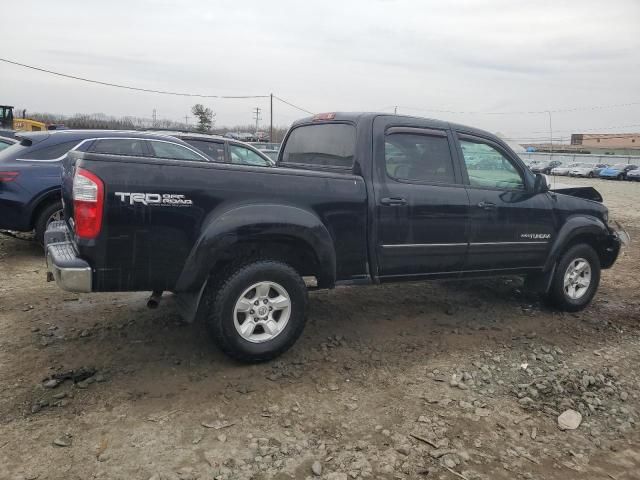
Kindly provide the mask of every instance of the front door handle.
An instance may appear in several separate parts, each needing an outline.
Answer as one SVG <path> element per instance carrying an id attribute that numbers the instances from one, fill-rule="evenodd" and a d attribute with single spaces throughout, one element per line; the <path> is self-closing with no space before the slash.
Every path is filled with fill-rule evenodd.
<path id="1" fill-rule="evenodd" d="M 403 206 L 407 204 L 407 200 L 403 198 L 397 197 L 387 197 L 389 198 L 384 198 L 380 200 L 381 205 L 388 206 Z"/>
<path id="2" fill-rule="evenodd" d="M 496 204 L 494 203 L 482 201 L 480 202 L 479 202 L 477 206 L 480 208 L 487 210 L 492 210 L 496 208 Z"/>

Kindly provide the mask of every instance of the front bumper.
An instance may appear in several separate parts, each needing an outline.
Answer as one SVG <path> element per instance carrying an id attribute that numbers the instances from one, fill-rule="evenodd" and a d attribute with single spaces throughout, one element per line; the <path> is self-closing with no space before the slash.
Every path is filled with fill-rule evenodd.
<path id="1" fill-rule="evenodd" d="M 68 232 L 64 222 L 52 222 L 47 229 L 45 236 L 45 240 L 47 271 L 47 280 L 56 282 L 59 287 L 64 290 L 74 292 L 92 292 L 92 270 L 89 264 L 84 260 L 78 257 L 72 242 L 68 240 Z"/>
<path id="2" fill-rule="evenodd" d="M 608 235 L 604 249 L 601 255 L 601 268 L 609 268 L 614 264 L 618 257 L 620 251 L 623 246 L 628 246 L 630 243 L 630 236 L 622 226 L 618 222 L 609 220 L 609 229 L 611 233 Z"/>

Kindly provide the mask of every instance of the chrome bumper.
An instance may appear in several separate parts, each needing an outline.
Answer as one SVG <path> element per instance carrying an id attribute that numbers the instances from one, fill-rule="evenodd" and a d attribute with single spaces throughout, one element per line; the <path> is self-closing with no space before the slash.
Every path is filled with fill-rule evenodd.
<path id="1" fill-rule="evenodd" d="M 59 288 L 67 291 L 76 292 L 92 292 L 92 270 L 89 264 L 78 257 L 72 243 L 67 238 L 65 227 L 59 224 L 59 222 L 53 222 L 57 225 L 50 225 L 45 235 L 47 273 L 47 281 L 55 281 Z"/>

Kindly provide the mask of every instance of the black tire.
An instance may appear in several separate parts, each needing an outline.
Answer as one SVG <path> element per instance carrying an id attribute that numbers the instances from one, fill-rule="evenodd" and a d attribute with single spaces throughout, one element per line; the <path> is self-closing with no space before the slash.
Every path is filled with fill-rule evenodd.
<path id="1" fill-rule="evenodd" d="M 619 174 L 617 177 L 617 180 L 624 180 L 624 176 L 623 174 Z"/>
<path id="2" fill-rule="evenodd" d="M 588 177 L 588 178 L 592 178 L 594 177 L 594 173 L 593 172 L 589 172 Z"/>
<path id="3" fill-rule="evenodd" d="M 289 349 L 300 336 L 305 326 L 308 298 L 307 288 L 303 280 L 295 270 L 285 263 L 273 260 L 258 260 L 254 262 L 227 270 L 205 294 L 209 298 L 203 299 L 208 305 L 204 313 L 204 320 L 213 341 L 225 354 L 239 361 L 250 363 L 262 362 L 275 358 Z M 259 282 L 273 282 L 284 288 L 290 299 L 290 312 L 288 320 L 283 330 L 271 339 L 260 343 L 252 343 L 241 336 L 234 324 L 234 311 L 236 304 L 246 289 Z"/>
<path id="4" fill-rule="evenodd" d="M 34 224 L 35 238 L 37 242 L 43 245 L 44 238 L 44 234 L 46 230 L 52 216 L 57 212 L 62 212 L 63 207 L 61 201 L 56 201 L 45 206 L 38 214 L 35 220 Z"/>
<path id="5" fill-rule="evenodd" d="M 592 247 L 586 244 L 578 244 L 573 246 L 563 253 L 560 258 L 556 268 L 549 293 L 549 299 L 553 305 L 562 310 L 572 312 L 580 311 L 586 307 L 592 300 L 598 288 L 600 277 L 600 261 L 598 255 Z M 577 299 L 571 298 L 565 289 L 564 284 L 565 275 L 571 264 L 579 259 L 584 259 L 589 265 L 591 276 L 589 285 L 581 296 Z"/>

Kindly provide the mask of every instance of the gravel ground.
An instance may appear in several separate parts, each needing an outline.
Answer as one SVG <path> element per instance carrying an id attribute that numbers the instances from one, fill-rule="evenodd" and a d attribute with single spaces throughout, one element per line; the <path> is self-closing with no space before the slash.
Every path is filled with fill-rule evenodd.
<path id="1" fill-rule="evenodd" d="M 144 294 L 69 294 L 46 282 L 42 251 L 30 242 L 0 238 L 0 479 L 330 479 L 496 479 L 533 478 L 640 479 L 640 372 L 639 244 L 634 243 L 624 251 L 614 269 L 604 272 L 601 288 L 592 306 L 577 315 L 550 310 L 537 297 L 523 292 L 521 281 L 507 278 L 468 282 L 417 283 L 341 289 L 310 294 L 310 319 L 303 336 L 291 351 L 271 363 L 247 366 L 228 360 L 208 342 L 201 327 L 182 324 L 169 296 L 158 310 L 146 310 Z M 562 183 L 596 184 L 612 213 L 636 239 L 640 236 L 639 183 L 562 179 Z M 571 430 L 560 430 L 557 416 L 561 416 Z"/>

